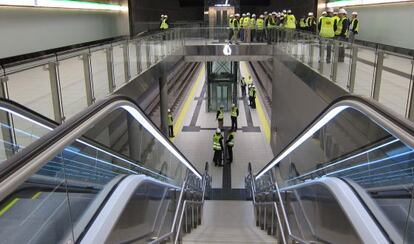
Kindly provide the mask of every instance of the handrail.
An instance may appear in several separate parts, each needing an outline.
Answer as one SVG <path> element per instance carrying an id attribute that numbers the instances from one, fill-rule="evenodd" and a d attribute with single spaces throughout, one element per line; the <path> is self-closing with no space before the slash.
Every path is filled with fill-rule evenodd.
<path id="1" fill-rule="evenodd" d="M 0 199 L 2 199 L 10 193 L 19 185 L 44 165 L 52 158 L 70 144 L 85 133 L 93 125 L 98 121 L 100 121 L 116 109 L 123 109 L 128 112 L 138 121 L 172 153 L 190 170 L 201 179 L 201 175 L 198 171 L 186 158 L 162 133 L 144 114 L 139 107 L 131 98 L 124 96 L 117 95 L 111 96 L 96 103 L 58 127 L 43 137 L 31 144 L 9 159 L 3 162 L 4 168 L 0 174 Z"/>
<path id="2" fill-rule="evenodd" d="M 307 136 L 307 133 L 312 132 L 317 127 L 321 127 L 327 123 L 346 108 L 352 108 L 359 111 L 367 116 L 390 133 L 412 148 L 414 148 L 414 124 L 410 121 L 391 111 L 386 108 L 381 104 L 374 100 L 354 95 L 346 95 L 336 99 L 332 102 L 303 130 L 275 157 L 259 171 L 255 174 L 255 178 L 258 179 L 262 176 L 269 170 L 275 166 L 287 155 L 303 142 L 302 140 Z M 329 116 L 329 121 L 326 117 Z"/>
<path id="3" fill-rule="evenodd" d="M 274 208 L 276 213 L 279 226 L 282 237 L 283 243 L 285 244 L 287 243 L 285 235 L 280 216 L 278 209 L 277 204 L 276 202 L 261 202 L 257 203 L 253 203 L 258 206 L 265 205 L 265 206 L 272 205 Z M 288 234 L 291 235 L 291 233 Z"/>

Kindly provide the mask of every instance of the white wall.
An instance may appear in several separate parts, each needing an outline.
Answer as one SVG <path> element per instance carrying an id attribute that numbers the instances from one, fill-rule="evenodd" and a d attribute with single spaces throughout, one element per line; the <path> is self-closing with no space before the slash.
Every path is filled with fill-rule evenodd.
<path id="1" fill-rule="evenodd" d="M 352 7 L 346 8 L 348 12 L 357 11 L 360 24 L 360 32 L 358 39 L 370 41 L 395 46 L 414 49 L 414 3 L 403 3 L 398 4 L 391 4 L 371 6 Z"/>
<path id="2" fill-rule="evenodd" d="M 0 58 L 18 55 L 49 49 L 75 44 L 129 34 L 128 12 L 106 12 L 74 10 L 65 10 L 36 8 L 0 7 Z"/>

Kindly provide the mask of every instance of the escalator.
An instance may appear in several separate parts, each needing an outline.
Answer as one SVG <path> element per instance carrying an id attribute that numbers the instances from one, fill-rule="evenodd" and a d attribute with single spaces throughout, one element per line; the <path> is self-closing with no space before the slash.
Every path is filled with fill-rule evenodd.
<path id="1" fill-rule="evenodd" d="M 200 224 L 201 211 L 206 189 L 211 181 L 206 170 L 202 175 L 190 163 L 128 97 L 114 96 L 96 104 L 59 126 L 48 119 L 13 102 L 0 100 L 1 133 L 2 139 L 0 170 L 0 243 L 147 243 L 152 241 L 159 242 L 163 240 L 182 240 L 182 229 Z"/>
<path id="2" fill-rule="evenodd" d="M 335 101 L 330 105 L 265 167 L 255 174 L 250 169 L 246 179 L 246 186 L 254 203 L 256 216 L 256 225 L 271 235 L 275 235 L 282 244 L 291 241 L 301 243 L 414 243 L 414 212 L 412 211 L 414 182 L 414 128 L 412 123 L 385 109 L 375 101 L 353 96 L 345 96 Z"/>

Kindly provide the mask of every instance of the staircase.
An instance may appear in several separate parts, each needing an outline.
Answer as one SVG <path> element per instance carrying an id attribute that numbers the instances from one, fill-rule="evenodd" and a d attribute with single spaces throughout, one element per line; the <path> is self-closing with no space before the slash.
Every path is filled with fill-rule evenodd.
<path id="1" fill-rule="evenodd" d="M 183 243 L 187 244 L 218 243 L 275 243 L 276 239 L 269 235 L 265 232 L 256 227 L 252 201 L 236 201 L 222 200 L 209 201 L 205 200 L 203 208 L 203 212 L 202 223 L 199 227 L 183 237 Z"/>

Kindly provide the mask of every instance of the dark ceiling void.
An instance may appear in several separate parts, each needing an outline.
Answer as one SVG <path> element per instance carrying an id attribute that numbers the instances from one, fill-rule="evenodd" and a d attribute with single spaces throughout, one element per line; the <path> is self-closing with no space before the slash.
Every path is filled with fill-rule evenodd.
<path id="1" fill-rule="evenodd" d="M 269 6 L 270 4 L 270 0 L 240 0 L 240 5 L 243 6 Z"/>
<path id="2" fill-rule="evenodd" d="M 181 7 L 203 7 L 204 5 L 204 0 L 179 0 L 179 3 Z"/>

